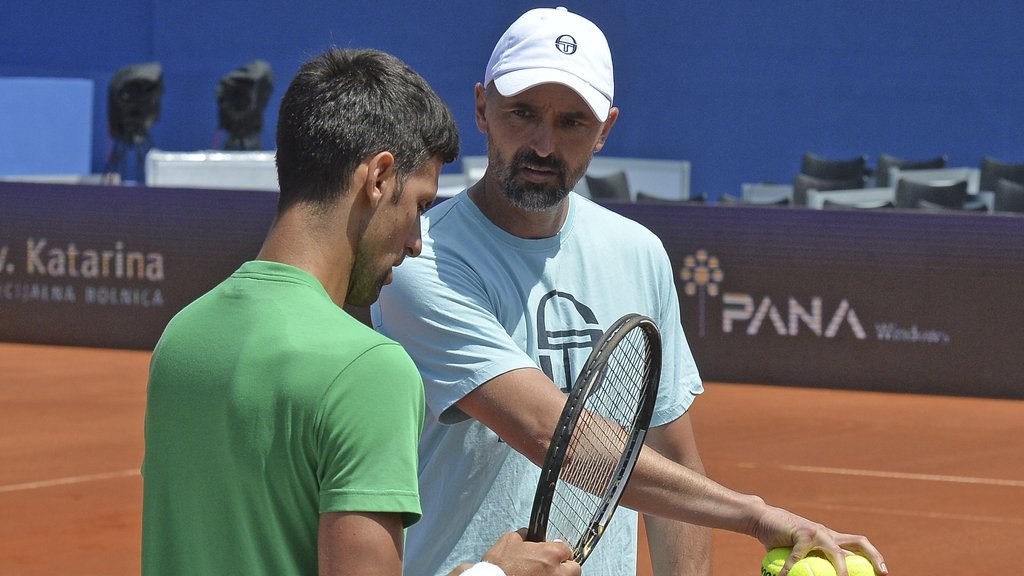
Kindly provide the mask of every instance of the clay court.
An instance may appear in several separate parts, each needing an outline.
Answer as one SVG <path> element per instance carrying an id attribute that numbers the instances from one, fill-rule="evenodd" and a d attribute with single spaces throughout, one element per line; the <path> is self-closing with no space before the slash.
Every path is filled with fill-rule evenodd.
<path id="1" fill-rule="evenodd" d="M 920 576 L 956 572 L 1007 574 L 1019 571 L 1019 552 L 1024 549 L 1024 401 L 890 394 L 711 383 L 693 411 L 704 460 L 712 477 L 737 490 L 759 494 L 774 503 L 844 530 L 868 534 L 885 554 L 891 574 Z M 142 481 L 138 471 L 143 454 L 143 428 L 148 352 L 2 344 L 0 357 L 0 576 L 76 575 L 81 576 L 129 575 L 139 573 Z M 716 575 L 757 575 L 763 551 L 757 542 L 737 535 L 715 532 L 714 569 Z M 649 567 L 641 565 L 638 574 L 649 574 Z"/>

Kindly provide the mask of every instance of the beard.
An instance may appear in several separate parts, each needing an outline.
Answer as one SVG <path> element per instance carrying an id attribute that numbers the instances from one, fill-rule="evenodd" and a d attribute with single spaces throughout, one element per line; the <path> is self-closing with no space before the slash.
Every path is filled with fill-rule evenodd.
<path id="1" fill-rule="evenodd" d="M 373 256 L 370 250 L 365 248 L 365 244 L 361 243 L 357 250 L 356 258 L 351 273 L 349 287 L 346 299 L 347 304 L 363 307 L 371 305 L 377 300 L 391 270 L 390 265 L 382 270 L 375 269 Z"/>
<path id="2" fill-rule="evenodd" d="M 580 166 L 572 168 L 556 156 L 540 157 L 531 150 L 523 149 L 514 156 L 511 161 L 507 161 L 499 154 L 495 152 L 493 160 L 495 177 L 500 187 L 512 205 L 524 211 L 537 212 L 547 210 L 561 203 L 579 180 L 583 177 L 590 160 Z M 556 182 L 550 185 L 527 182 L 517 177 L 526 165 L 534 167 L 551 169 L 555 172 Z"/>

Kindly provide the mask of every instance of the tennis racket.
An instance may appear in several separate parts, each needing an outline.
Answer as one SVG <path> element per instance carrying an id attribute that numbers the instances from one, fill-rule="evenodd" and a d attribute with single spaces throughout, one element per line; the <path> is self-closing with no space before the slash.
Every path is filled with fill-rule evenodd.
<path id="1" fill-rule="evenodd" d="M 590 555 L 612 517 L 635 465 L 653 412 L 661 370 L 661 344 L 659 331 L 651 319 L 637 314 L 629 314 L 616 321 L 597 342 L 569 394 L 544 461 L 534 501 L 527 538 L 532 541 L 561 540 L 573 549 L 575 561 L 582 565 Z"/>

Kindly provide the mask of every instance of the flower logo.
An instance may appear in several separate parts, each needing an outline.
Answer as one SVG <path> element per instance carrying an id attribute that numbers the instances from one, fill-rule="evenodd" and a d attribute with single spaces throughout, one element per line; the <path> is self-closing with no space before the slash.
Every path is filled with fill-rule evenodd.
<path id="1" fill-rule="evenodd" d="M 706 250 L 701 249 L 694 254 L 686 256 L 683 262 L 684 266 L 679 271 L 679 277 L 683 282 L 684 293 L 688 296 L 698 295 L 699 299 L 699 334 L 702 338 L 705 334 L 705 294 L 714 297 L 720 293 L 719 286 L 724 277 L 718 257 L 710 254 Z"/>

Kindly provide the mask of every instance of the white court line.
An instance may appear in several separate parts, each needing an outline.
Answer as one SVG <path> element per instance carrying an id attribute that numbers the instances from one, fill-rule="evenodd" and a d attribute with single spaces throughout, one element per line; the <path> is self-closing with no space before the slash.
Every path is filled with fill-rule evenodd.
<path id="1" fill-rule="evenodd" d="M 135 476 L 141 474 L 137 469 L 119 471 L 53 479 L 40 481 L 17 484 L 0 486 L 0 493 L 20 491 L 64 485 L 75 484 L 87 482 Z"/>
<path id="2" fill-rule="evenodd" d="M 977 515 L 960 514 L 918 511 L 912 510 L 880 508 L 849 506 L 812 503 L 806 503 L 802 505 L 821 509 L 841 511 L 850 511 L 860 513 L 866 513 L 878 515 L 886 515 L 921 518 L 939 520 L 948 520 L 974 522 L 985 522 L 1018 525 L 1024 526 L 1024 518 L 1000 517 Z"/>
<path id="3" fill-rule="evenodd" d="M 915 480 L 980 485 L 1024 487 L 1024 481 L 945 475 L 906 473 L 868 470 L 792 465 L 763 466 L 747 462 L 737 463 L 738 467 L 747 469 L 764 468 L 775 468 L 788 471 L 810 473 Z M 1024 518 L 1004 517 L 919 511 L 902 509 L 880 508 L 814 503 L 805 503 L 805 505 L 828 510 L 850 511 L 865 513 L 930 519 L 978 522 L 986 522 L 1017 525 L 1024 525 Z"/>
<path id="4" fill-rule="evenodd" d="M 767 467 L 790 471 L 837 475 L 870 477 L 927 481 L 1012 487 L 1024 487 L 1024 481 L 1020 480 L 1000 479 L 961 476 L 894 472 L 885 471 L 790 465 L 763 466 L 752 463 L 738 463 L 738 467 L 750 469 L 761 467 Z"/>

